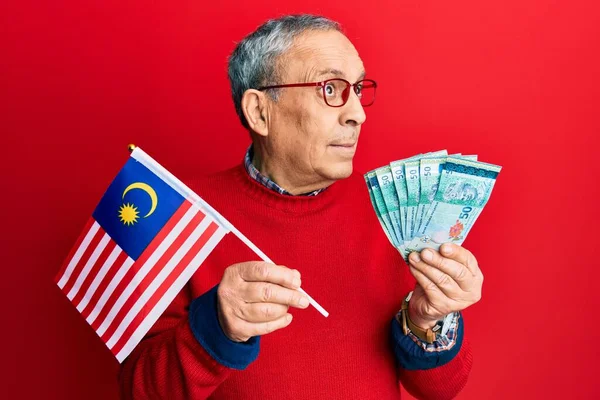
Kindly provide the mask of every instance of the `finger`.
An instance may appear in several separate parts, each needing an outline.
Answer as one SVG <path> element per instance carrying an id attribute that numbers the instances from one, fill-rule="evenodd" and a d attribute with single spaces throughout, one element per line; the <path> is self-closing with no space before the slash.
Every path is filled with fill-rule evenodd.
<path id="1" fill-rule="evenodd" d="M 299 288 L 301 285 L 301 279 L 299 271 L 290 269 L 284 266 L 277 265 L 264 262 L 258 262 L 254 263 L 248 263 L 242 264 L 244 267 L 239 268 L 239 272 L 242 279 L 247 282 L 269 282 L 293 289 Z"/>
<path id="2" fill-rule="evenodd" d="M 255 323 L 243 322 L 248 325 L 244 328 L 248 331 L 250 336 L 259 336 L 267 334 L 282 328 L 287 327 L 291 323 L 292 319 L 292 315 L 288 313 L 275 320 L 265 322 Z"/>
<path id="3" fill-rule="evenodd" d="M 409 258 L 410 264 L 414 267 L 448 297 L 456 296 L 459 291 L 462 291 L 457 282 L 449 275 L 440 269 L 429 264 L 420 258 L 418 252 L 413 252 Z M 426 249 L 421 253 L 426 253 L 431 251 L 431 249 Z"/>
<path id="4" fill-rule="evenodd" d="M 455 261 L 463 265 L 475 276 L 479 274 L 480 272 L 477 261 L 471 252 L 461 246 L 451 243 L 446 243 L 441 246 L 440 250 L 442 255 Z"/>
<path id="5" fill-rule="evenodd" d="M 454 280 L 464 290 L 468 288 L 472 284 L 473 276 L 470 270 L 468 270 L 466 266 L 452 259 L 444 257 L 439 253 L 432 249 L 424 249 L 420 255 L 422 260 L 429 265 L 439 270 Z"/>
<path id="6" fill-rule="evenodd" d="M 245 303 L 236 313 L 237 316 L 245 321 L 254 323 L 272 321 L 277 319 L 287 314 L 289 307 L 285 305 L 273 303 Z"/>
<path id="7" fill-rule="evenodd" d="M 411 274 L 415 277 L 415 279 L 424 291 L 430 301 L 430 302 L 438 304 L 445 304 L 448 298 L 441 290 L 438 286 L 425 275 L 420 271 L 412 265 L 409 265 L 409 269 Z"/>
<path id="8" fill-rule="evenodd" d="M 247 285 L 243 299 L 248 303 L 272 303 L 295 307 L 298 308 L 306 308 L 309 304 L 308 298 L 298 291 L 286 288 L 275 284 L 264 282 L 250 282 Z"/>

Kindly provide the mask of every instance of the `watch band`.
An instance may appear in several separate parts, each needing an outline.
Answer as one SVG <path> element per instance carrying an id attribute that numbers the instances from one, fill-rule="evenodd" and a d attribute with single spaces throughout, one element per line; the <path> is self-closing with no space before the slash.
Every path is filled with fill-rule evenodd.
<path id="1" fill-rule="evenodd" d="M 424 330 L 413 323 L 410 320 L 408 316 L 408 307 L 412 292 L 410 292 L 404 300 L 402 304 L 401 311 L 401 321 L 403 332 L 406 336 L 410 332 L 411 332 L 420 339 L 428 344 L 432 344 L 437 338 L 440 333 L 444 323 L 444 320 L 437 321 L 435 327 Z"/>

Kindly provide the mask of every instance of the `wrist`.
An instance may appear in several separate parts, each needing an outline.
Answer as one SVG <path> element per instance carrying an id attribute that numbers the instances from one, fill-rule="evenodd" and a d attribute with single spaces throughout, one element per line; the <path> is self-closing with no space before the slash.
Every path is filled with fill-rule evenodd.
<path id="1" fill-rule="evenodd" d="M 430 318 L 426 318 L 419 316 L 417 312 L 414 310 L 414 306 L 409 302 L 407 316 L 412 323 L 418 327 L 424 330 L 431 329 L 435 326 L 439 318 L 432 319 Z"/>

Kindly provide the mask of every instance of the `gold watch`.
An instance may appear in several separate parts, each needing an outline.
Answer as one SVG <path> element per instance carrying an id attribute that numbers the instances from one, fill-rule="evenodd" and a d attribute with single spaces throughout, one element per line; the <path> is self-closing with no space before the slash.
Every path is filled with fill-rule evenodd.
<path id="1" fill-rule="evenodd" d="M 408 316 L 408 310 L 409 302 L 413 292 L 411 291 L 404 300 L 401 307 L 401 321 L 399 321 L 402 326 L 403 332 L 406 336 L 410 332 L 411 332 L 420 339 L 427 343 L 432 344 L 437 338 L 440 334 L 444 323 L 444 319 L 437 321 L 435 326 L 426 330 L 423 329 L 414 324 L 410 320 Z"/>

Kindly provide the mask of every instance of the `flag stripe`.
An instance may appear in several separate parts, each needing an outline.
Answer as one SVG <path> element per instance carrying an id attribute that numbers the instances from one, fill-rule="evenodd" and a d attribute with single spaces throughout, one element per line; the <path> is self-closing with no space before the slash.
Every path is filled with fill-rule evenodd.
<path id="1" fill-rule="evenodd" d="M 136 268 L 131 268 L 134 263 L 133 259 L 128 259 L 125 265 L 119 270 L 106 289 L 95 307 L 87 318 L 88 322 L 96 332 L 114 305 L 121 294 L 130 282 L 134 279 L 136 272 Z M 188 202 L 184 202 L 154 239 L 137 260 L 137 263 L 144 263 L 156 249 L 172 229 L 182 218 L 192 205 Z"/>
<path id="2" fill-rule="evenodd" d="M 203 213 L 197 213 L 189 222 L 160 258 L 154 263 L 143 278 L 138 283 L 135 289 L 123 304 L 117 314 L 112 318 L 108 327 L 101 337 L 106 343 L 118 328 L 133 307 L 137 304 L 148 288 L 154 285 L 155 279 L 165 271 L 173 262 L 174 258 L 180 254 L 184 245 L 190 240 L 190 237 L 195 231 L 204 218 Z"/>
<path id="3" fill-rule="evenodd" d="M 85 228 L 81 235 L 79 236 L 78 241 L 74 246 L 65 262 L 61 271 L 56 277 L 60 276 L 60 280 L 56 283 L 62 290 L 70 277 L 73 270 L 82 256 L 90 242 L 100 227 L 93 218 L 90 218 L 87 223 Z"/>
<path id="4" fill-rule="evenodd" d="M 196 256 L 187 264 L 183 263 L 184 267 L 181 272 L 172 273 L 168 283 L 163 284 L 156 294 L 149 302 L 149 307 L 143 310 L 150 309 L 151 311 L 147 312 L 139 325 L 136 320 L 122 337 L 120 341 L 111 349 L 117 358 L 119 362 L 123 361 L 137 345 L 176 296 L 190 279 L 207 257 L 228 231 L 213 222 L 210 227 L 199 241 L 201 244 L 206 237 L 207 241 L 199 251 L 195 248 L 188 253 Z M 171 277 L 173 278 L 172 284 Z"/>
<path id="5" fill-rule="evenodd" d="M 101 253 L 97 260 L 91 267 L 89 271 L 81 283 L 79 288 L 75 296 L 73 297 L 72 302 L 75 305 L 79 304 L 81 300 L 87 292 L 90 286 L 90 285 L 97 275 L 100 269 L 106 262 L 112 253 L 117 243 L 111 239 L 109 235 L 105 235 L 108 237 L 108 242 Z"/>
<path id="6" fill-rule="evenodd" d="M 102 295 L 97 304 L 87 318 L 88 323 L 96 330 L 99 325 L 108 312 L 111 306 L 116 300 L 119 294 L 119 289 L 129 281 L 128 277 L 131 273 L 135 261 L 129 257 L 127 258 Z"/>
<path id="7" fill-rule="evenodd" d="M 101 282 L 115 262 L 122 251 L 118 245 L 112 239 L 107 246 L 103 254 L 87 277 L 77 295 L 73 300 L 73 304 L 76 305 L 77 309 L 81 312 L 87 305 Z"/>
<path id="8" fill-rule="evenodd" d="M 75 263 L 70 275 L 63 288 L 62 289 L 65 294 L 69 293 L 76 280 L 79 275 L 96 248 L 103 237 L 105 233 L 101 226 L 98 225 L 98 228 L 93 236 L 89 242 L 87 242 L 86 247 L 77 263 Z"/>
<path id="9" fill-rule="evenodd" d="M 101 297 L 115 278 L 115 277 L 121 270 L 127 260 L 130 259 L 126 253 L 118 246 L 115 248 L 120 250 L 117 258 L 112 265 L 110 265 L 106 274 L 101 280 L 97 288 L 96 287 L 87 305 L 82 306 L 81 312 L 84 318 L 88 319 L 88 317 L 100 302 Z"/>
<path id="10" fill-rule="evenodd" d="M 129 281 L 127 286 L 120 294 L 117 300 L 108 313 L 100 325 L 96 330 L 99 336 L 102 336 L 127 299 L 157 261 L 177 238 L 181 232 L 199 210 L 190 207 L 183 217 L 177 223 L 155 250 L 149 256 L 146 262 L 142 263 L 139 262 L 142 257 L 134 264 L 135 276 Z"/>
<path id="11" fill-rule="evenodd" d="M 108 234 L 104 233 L 100 240 L 98 244 L 95 248 L 87 261 L 83 266 L 75 282 L 66 296 L 72 301 L 78 292 L 89 273 L 104 251 L 108 244 L 111 239 Z"/>
<path id="12" fill-rule="evenodd" d="M 188 234 L 186 238 L 177 251 L 165 264 L 161 263 L 157 263 L 157 269 L 158 273 L 155 278 L 147 287 L 139 289 L 138 293 L 142 293 L 133 306 L 121 310 L 128 312 L 125 316 L 117 319 L 119 325 L 114 333 L 106 338 L 107 347 L 112 348 L 115 344 L 122 336 L 127 327 L 133 322 L 136 316 L 143 310 L 151 310 L 155 304 L 148 304 L 152 298 L 168 279 L 172 272 L 177 270 L 180 264 L 185 267 L 194 256 L 191 252 L 199 242 L 204 242 L 197 245 L 196 253 L 210 236 L 206 237 L 202 237 L 205 232 L 210 227 L 212 219 L 206 218 L 201 213 L 197 214 L 202 218 L 199 222 L 194 221 L 194 230 Z"/>

